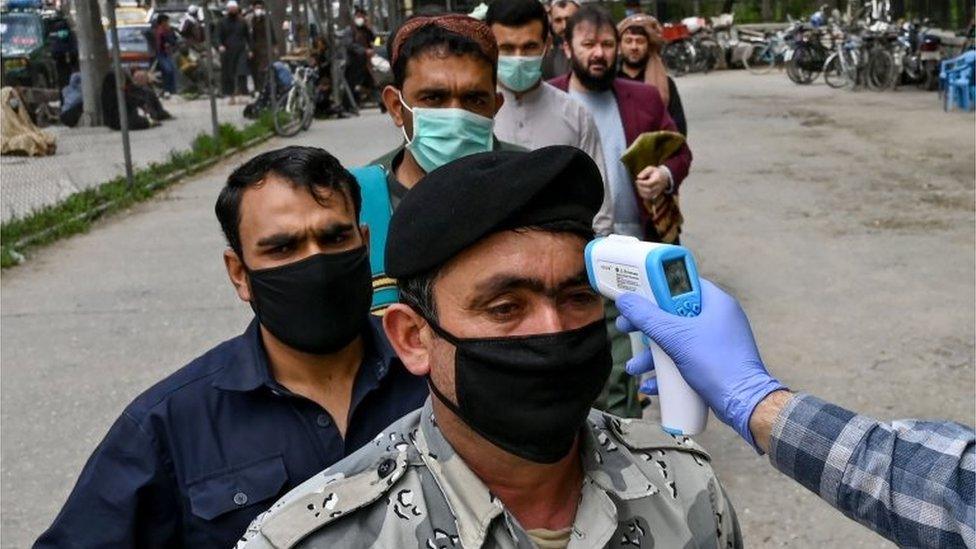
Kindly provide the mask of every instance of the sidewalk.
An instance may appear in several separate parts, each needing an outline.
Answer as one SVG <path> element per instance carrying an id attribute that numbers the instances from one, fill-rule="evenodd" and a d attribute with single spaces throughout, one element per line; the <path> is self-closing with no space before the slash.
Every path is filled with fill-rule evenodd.
<path id="1" fill-rule="evenodd" d="M 57 135 L 57 154 L 46 157 L 26 157 L 6 156 L 0 157 L 0 205 L 0 220 L 6 221 L 13 217 L 23 216 L 35 209 L 56 203 L 77 192 L 100 184 L 125 174 L 121 134 L 106 127 L 78 127 L 53 126 L 43 129 Z M 209 101 L 206 97 L 189 102 L 177 96 L 162 103 L 176 118 L 164 122 L 158 127 L 130 133 L 133 165 L 135 169 L 166 160 L 171 150 L 188 150 L 192 141 L 199 133 L 208 133 L 212 131 Z M 227 106 L 223 100 L 218 100 L 218 119 L 220 123 L 229 123 L 240 126 L 248 122 L 243 116 L 243 106 Z"/>

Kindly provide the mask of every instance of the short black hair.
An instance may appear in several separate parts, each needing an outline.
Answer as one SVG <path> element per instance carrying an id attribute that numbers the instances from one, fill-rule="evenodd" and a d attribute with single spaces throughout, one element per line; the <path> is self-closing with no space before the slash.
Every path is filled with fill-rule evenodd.
<path id="1" fill-rule="evenodd" d="M 599 30 L 606 26 L 611 28 L 618 43 L 620 38 L 615 22 L 609 12 L 603 8 L 592 5 L 584 5 L 567 21 L 566 28 L 564 32 L 565 41 L 571 44 L 575 27 L 583 23 L 589 23 Z"/>
<path id="2" fill-rule="evenodd" d="M 439 317 L 434 297 L 434 285 L 442 270 L 444 265 L 440 265 L 426 272 L 397 280 L 397 285 L 401 301 L 411 307 L 427 320 L 437 322 Z M 567 233 L 575 235 L 588 242 L 594 238 L 594 232 L 591 226 L 583 226 L 575 222 L 567 220 L 548 222 L 535 226 L 516 228 L 514 232 L 539 231 L 550 233 Z"/>
<path id="3" fill-rule="evenodd" d="M 471 56 L 486 63 L 491 69 L 492 82 L 496 81 L 497 63 L 485 54 L 480 45 L 471 38 L 449 31 L 437 25 L 428 25 L 419 29 L 405 40 L 401 46 L 395 62 L 392 67 L 394 86 L 401 90 L 406 77 L 406 70 L 409 60 L 431 51 L 443 51 L 456 56 Z M 393 46 L 396 36 L 396 32 L 388 38 L 388 54 L 390 59 L 394 58 Z"/>
<path id="4" fill-rule="evenodd" d="M 241 202 L 243 193 L 247 188 L 258 185 L 271 173 L 291 182 L 295 187 L 304 187 L 318 201 L 322 189 L 338 190 L 351 201 L 358 220 L 362 205 L 360 189 L 353 175 L 343 167 L 335 157 L 321 148 L 300 146 L 290 146 L 260 154 L 241 165 L 231 173 L 215 204 L 215 212 L 229 246 L 239 257 L 243 258 L 239 231 Z"/>
<path id="5" fill-rule="evenodd" d="M 488 7 L 485 23 L 490 26 L 497 23 L 503 26 L 514 27 L 520 27 L 539 20 L 542 26 L 542 38 L 543 42 L 549 37 L 549 26 L 548 17 L 542 4 L 537 0 L 494 0 Z"/>

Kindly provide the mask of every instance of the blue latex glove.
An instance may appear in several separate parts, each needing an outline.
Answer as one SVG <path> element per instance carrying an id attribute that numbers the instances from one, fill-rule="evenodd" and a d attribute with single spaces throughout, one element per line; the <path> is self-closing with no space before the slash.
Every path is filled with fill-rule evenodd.
<path id="1" fill-rule="evenodd" d="M 749 425 L 750 418 L 757 404 L 770 393 L 787 388 L 768 373 L 761 359 L 747 318 L 737 301 L 709 281 L 701 279 L 702 311 L 697 317 L 688 318 L 667 313 L 646 299 L 634 293 L 626 293 L 616 300 L 616 304 L 622 316 L 617 319 L 617 328 L 624 333 L 640 331 L 653 340 L 672 358 L 687 383 L 703 398 L 719 419 L 732 427 L 752 446 L 756 447 Z M 653 370 L 653 361 L 649 350 L 627 362 L 627 372 L 633 376 Z M 650 394 L 657 394 L 657 379 L 642 384 L 641 391 Z"/>

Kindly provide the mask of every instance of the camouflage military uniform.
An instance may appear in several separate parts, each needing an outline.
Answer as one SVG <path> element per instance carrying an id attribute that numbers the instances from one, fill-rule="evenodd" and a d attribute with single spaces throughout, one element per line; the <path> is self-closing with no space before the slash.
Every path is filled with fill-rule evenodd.
<path id="1" fill-rule="evenodd" d="M 356 548 L 363 547 L 443 549 L 454 548 L 534 548 L 526 532 L 454 452 L 437 428 L 429 399 L 425 406 L 396 422 L 359 451 L 294 489 L 253 522 L 238 545 L 238 549 L 301 547 L 313 548 Z M 593 410 L 583 431 L 581 446 L 585 476 L 581 498 L 568 548 L 626 547 L 701 548 L 742 547 L 741 536 L 735 514 L 710 466 L 708 454 L 688 438 L 667 436 L 657 425 L 644 421 L 622 419 Z"/>

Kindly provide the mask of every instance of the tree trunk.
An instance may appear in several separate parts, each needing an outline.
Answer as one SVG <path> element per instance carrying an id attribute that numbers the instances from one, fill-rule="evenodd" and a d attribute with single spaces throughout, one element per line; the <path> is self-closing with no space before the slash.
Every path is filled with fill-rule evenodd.
<path id="1" fill-rule="evenodd" d="M 339 29 L 349 29 L 352 25 L 352 18 L 351 3 L 347 0 L 339 0 L 338 25 Z"/>
<path id="2" fill-rule="evenodd" d="M 269 9 L 269 15 L 271 16 L 272 30 L 276 44 L 275 49 L 278 57 L 285 55 L 286 51 L 286 42 L 282 27 L 283 22 L 287 20 L 286 2 L 275 0 L 266 3 Z"/>
<path id="3" fill-rule="evenodd" d="M 74 0 L 75 12 L 75 26 L 78 38 L 80 71 L 81 75 L 83 102 L 83 112 L 80 125 L 95 126 L 102 124 L 101 89 L 103 82 L 111 67 L 105 32 L 101 22 L 101 11 L 97 2 L 93 0 Z"/>
<path id="4" fill-rule="evenodd" d="M 305 23 L 300 0 L 290 0 L 291 12 L 289 23 L 290 33 L 294 40 L 295 47 L 300 48 L 305 42 Z"/>
<path id="5" fill-rule="evenodd" d="M 768 22 L 773 20 L 773 15 L 771 3 L 771 0 L 762 0 L 761 5 L 761 17 L 764 22 Z"/>

